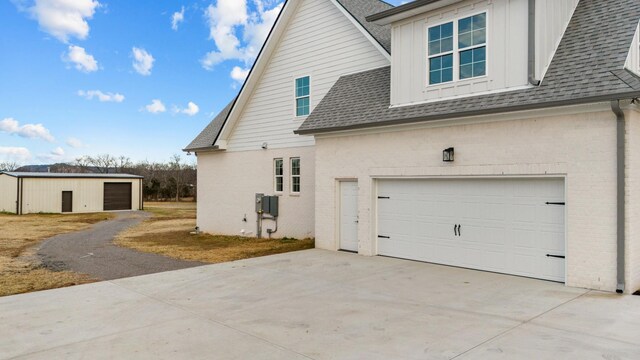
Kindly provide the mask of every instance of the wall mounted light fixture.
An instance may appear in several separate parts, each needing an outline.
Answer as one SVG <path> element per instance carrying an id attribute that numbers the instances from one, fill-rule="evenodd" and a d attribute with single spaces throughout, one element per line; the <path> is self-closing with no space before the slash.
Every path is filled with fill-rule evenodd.
<path id="1" fill-rule="evenodd" d="M 443 151 L 443 162 L 453 162 L 454 160 L 454 149 L 455 148 L 451 147 L 444 150 Z"/>

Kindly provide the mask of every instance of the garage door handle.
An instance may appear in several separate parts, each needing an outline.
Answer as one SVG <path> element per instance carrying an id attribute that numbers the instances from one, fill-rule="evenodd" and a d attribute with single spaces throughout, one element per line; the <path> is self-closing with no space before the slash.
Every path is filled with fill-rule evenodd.
<path id="1" fill-rule="evenodd" d="M 548 254 L 545 256 L 549 257 L 558 258 L 564 259 L 567 258 L 563 255 L 556 255 Z"/>
<path id="2" fill-rule="evenodd" d="M 458 224 L 458 236 L 461 236 L 461 226 L 462 225 Z"/>
<path id="3" fill-rule="evenodd" d="M 457 236 L 458 236 L 457 229 L 457 224 L 454 224 L 454 235 Z"/>

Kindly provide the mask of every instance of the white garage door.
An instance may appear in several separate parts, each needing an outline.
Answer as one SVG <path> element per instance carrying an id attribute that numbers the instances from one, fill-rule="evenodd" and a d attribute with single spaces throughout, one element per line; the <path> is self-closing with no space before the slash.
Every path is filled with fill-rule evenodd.
<path id="1" fill-rule="evenodd" d="M 544 279 L 565 282 L 564 183 L 562 179 L 447 179 L 443 180 L 379 180 L 378 187 L 378 254 L 383 255 Z"/>

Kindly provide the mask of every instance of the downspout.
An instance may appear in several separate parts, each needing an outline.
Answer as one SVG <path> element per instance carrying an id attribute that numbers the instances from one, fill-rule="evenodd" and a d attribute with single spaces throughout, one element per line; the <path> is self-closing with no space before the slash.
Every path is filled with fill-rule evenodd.
<path id="1" fill-rule="evenodd" d="M 625 152 L 625 115 L 621 109 L 619 100 L 613 100 L 611 103 L 612 112 L 616 115 L 617 131 L 617 222 L 617 284 L 616 293 L 623 293 L 625 289 L 625 189 L 626 185 Z"/>
<path id="2" fill-rule="evenodd" d="M 20 178 L 16 178 L 16 215 L 21 215 L 19 214 L 20 198 Z"/>
<path id="3" fill-rule="evenodd" d="M 531 85 L 538 86 L 540 85 L 540 80 L 536 79 L 536 32 L 536 0 L 529 0 L 528 3 L 528 81 Z"/>
<path id="4" fill-rule="evenodd" d="M 23 213 L 23 200 L 24 182 L 24 178 L 20 178 L 20 199 L 19 214 L 17 215 L 22 215 Z"/>

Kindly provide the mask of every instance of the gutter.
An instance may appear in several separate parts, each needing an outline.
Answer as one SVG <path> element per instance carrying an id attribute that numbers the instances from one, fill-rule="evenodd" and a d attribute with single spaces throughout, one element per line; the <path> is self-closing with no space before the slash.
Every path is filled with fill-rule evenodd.
<path id="1" fill-rule="evenodd" d="M 625 192 L 626 186 L 625 149 L 625 116 L 620 106 L 620 100 L 613 100 L 611 103 L 612 112 L 616 115 L 617 131 L 616 139 L 617 143 L 617 284 L 616 293 L 623 293 L 625 289 L 625 224 Z"/>
<path id="2" fill-rule="evenodd" d="M 529 0 L 528 3 L 528 80 L 529 84 L 535 86 L 539 86 L 541 81 L 536 78 L 536 32 L 536 0 Z"/>

